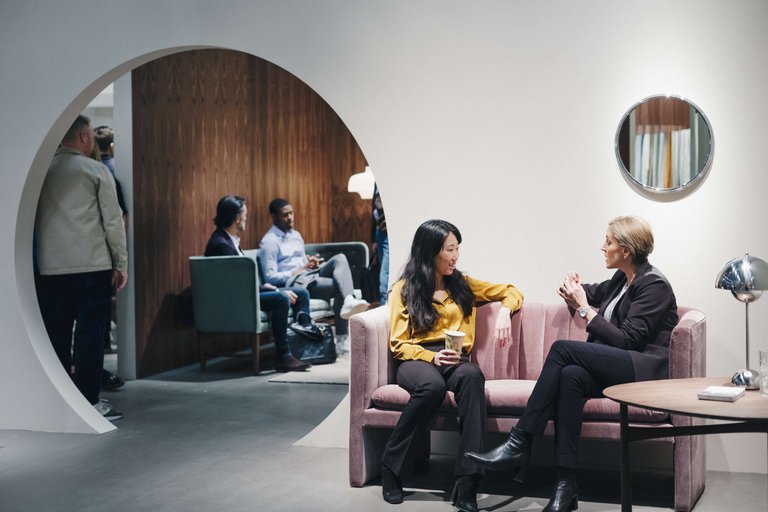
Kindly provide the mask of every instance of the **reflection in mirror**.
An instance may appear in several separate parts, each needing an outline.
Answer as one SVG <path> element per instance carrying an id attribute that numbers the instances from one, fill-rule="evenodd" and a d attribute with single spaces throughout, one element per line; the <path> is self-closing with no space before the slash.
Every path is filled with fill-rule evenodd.
<path id="1" fill-rule="evenodd" d="M 665 193 L 681 190 L 701 181 L 711 165 L 713 150 L 713 138 L 710 125 L 705 115 L 691 102 L 675 96 L 652 96 L 637 103 L 624 116 L 617 130 L 615 148 L 618 161 L 629 182 L 645 191 Z"/>

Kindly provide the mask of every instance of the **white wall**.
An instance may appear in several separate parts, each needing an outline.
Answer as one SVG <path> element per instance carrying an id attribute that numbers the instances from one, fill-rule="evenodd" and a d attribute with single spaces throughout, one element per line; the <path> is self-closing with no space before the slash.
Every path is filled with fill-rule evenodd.
<path id="1" fill-rule="evenodd" d="M 0 248 L 0 322 L 4 332 L 0 362 L 0 428 L 85 431 L 110 428 L 89 412 L 56 363 L 41 325 L 32 288 L 30 256 L 32 218 L 47 160 L 72 119 L 101 89 L 133 67 L 172 48 L 207 45 L 243 50 L 267 59 L 298 75 L 326 99 L 350 128 L 376 173 L 389 219 L 393 269 L 400 268 L 415 227 L 428 217 L 444 217 L 457 223 L 464 235 L 462 268 L 482 278 L 515 282 L 530 301 L 556 301 L 554 289 L 564 271 L 577 270 L 592 281 L 607 278 L 599 250 L 607 220 L 628 212 L 646 217 L 656 229 L 657 249 L 651 259 L 672 281 L 680 304 L 698 307 L 708 315 L 708 375 L 728 375 L 743 364 L 743 305 L 712 285 L 720 267 L 746 250 L 768 259 L 768 234 L 765 228 L 768 148 L 762 130 L 768 111 L 764 97 L 768 75 L 768 3 L 760 1 L 681 0 L 676 2 L 557 1 L 541 2 L 499 0 L 482 2 L 228 1 L 123 2 L 114 6 L 83 0 L 0 3 L 0 238 L 11 241 Z M 716 152 L 710 176 L 694 194 L 673 202 L 653 202 L 631 190 L 619 174 L 613 151 L 614 130 L 626 109 L 641 98 L 657 93 L 686 95 L 704 111 L 713 125 Z M 712 469 L 767 472 L 764 435 L 710 436 L 708 465 Z M 751 307 L 753 356 L 768 345 L 768 301 Z M 111 47 L 82 51 L 93 40 L 113 40 Z"/>

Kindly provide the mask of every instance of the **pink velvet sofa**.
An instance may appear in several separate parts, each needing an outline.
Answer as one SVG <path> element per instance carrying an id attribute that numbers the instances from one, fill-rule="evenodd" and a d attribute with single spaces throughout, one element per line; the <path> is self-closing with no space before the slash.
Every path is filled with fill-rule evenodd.
<path id="1" fill-rule="evenodd" d="M 552 343 L 559 339 L 586 340 L 585 323 L 563 304 L 527 303 L 512 317 L 513 342 L 500 349 L 490 338 L 500 303 L 489 303 L 478 308 L 475 346 L 471 358 L 483 371 L 486 378 L 486 398 L 488 406 L 488 432 L 508 432 L 517 422 L 542 367 L 543 361 Z M 396 423 L 410 395 L 396 384 L 395 375 L 396 364 L 388 348 L 389 320 L 387 307 L 380 307 L 355 316 L 350 321 L 351 350 L 349 461 L 349 477 L 351 486 L 361 486 L 379 475 L 381 452 L 391 429 Z M 702 312 L 680 306 L 678 324 L 673 331 L 670 344 L 670 378 L 700 377 L 705 375 L 706 321 Z M 675 510 L 690 511 L 703 491 L 705 483 L 705 447 L 703 435 L 662 439 L 657 441 L 673 443 Z M 582 431 L 582 438 L 616 440 L 618 472 L 620 430 L 618 404 L 606 398 L 590 399 L 585 406 L 585 420 Z M 682 426 L 698 420 L 638 409 L 629 408 L 631 424 L 652 427 L 673 425 Z M 431 426 L 433 430 L 458 430 L 454 398 L 449 391 Z M 553 435 L 553 426 L 550 421 L 546 435 Z"/>

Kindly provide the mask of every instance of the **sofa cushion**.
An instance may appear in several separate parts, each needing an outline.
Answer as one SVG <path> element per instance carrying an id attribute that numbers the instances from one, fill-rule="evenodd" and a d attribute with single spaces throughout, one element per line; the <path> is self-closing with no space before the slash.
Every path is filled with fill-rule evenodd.
<path id="1" fill-rule="evenodd" d="M 372 393 L 372 400 L 374 407 L 389 410 L 402 410 L 407 403 L 410 397 L 409 393 L 403 388 L 396 384 L 390 384 L 379 387 Z M 456 406 L 454 397 L 452 392 L 448 392 L 442 404 L 442 408 L 453 408 Z"/>
<path id="2" fill-rule="evenodd" d="M 486 397 L 489 416 L 520 416 L 524 409 L 535 384 L 532 380 L 500 380 L 485 381 Z M 395 384 L 388 384 L 375 390 L 372 396 L 373 405 L 378 408 L 389 410 L 402 410 L 411 396 L 406 390 Z M 584 409 L 584 421 L 620 421 L 620 408 L 618 403 L 606 398 L 588 399 Z M 669 421 L 669 414 L 661 412 L 629 407 L 628 411 L 630 422 L 653 423 Z M 454 409 L 456 405 L 454 396 L 452 392 L 448 392 L 441 406 L 445 409 Z"/>
<path id="3" fill-rule="evenodd" d="M 486 394 L 486 399 L 489 415 L 512 416 L 520 416 L 525 408 L 526 404 L 535 384 L 535 381 L 529 380 L 521 380 L 502 379 L 498 380 L 489 380 L 485 382 Z"/>
<path id="4" fill-rule="evenodd" d="M 524 409 L 535 384 L 534 380 L 510 380 L 500 379 L 486 381 L 486 397 L 489 415 L 504 416 L 520 416 Z M 606 398 L 595 398 L 587 401 L 584 410 L 584 421 L 620 421 L 620 407 L 618 403 Z M 637 408 L 629 407 L 628 411 L 630 421 L 636 422 L 653 423 L 667 421 L 670 416 L 666 413 Z"/>
<path id="5" fill-rule="evenodd" d="M 602 421 L 600 420 L 616 421 L 620 421 L 620 404 L 607 398 L 595 398 L 588 401 L 585 407 L 585 420 Z M 629 422 L 646 423 L 654 423 L 669 422 L 670 418 L 669 414 L 664 412 L 644 409 L 630 406 L 628 409 Z"/>

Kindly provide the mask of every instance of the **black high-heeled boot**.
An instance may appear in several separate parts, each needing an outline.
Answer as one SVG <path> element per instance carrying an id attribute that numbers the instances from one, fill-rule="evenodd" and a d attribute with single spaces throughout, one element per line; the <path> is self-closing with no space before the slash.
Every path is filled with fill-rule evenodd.
<path id="1" fill-rule="evenodd" d="M 557 468 L 557 481 L 555 485 L 553 496 L 542 512 L 570 512 L 578 509 L 578 486 L 576 480 L 575 473 L 572 468 Z"/>
<path id="2" fill-rule="evenodd" d="M 468 452 L 465 456 L 484 465 L 487 469 L 496 470 L 515 468 L 524 468 L 528 463 L 530 456 L 532 435 L 519 429 L 515 426 L 511 431 L 508 439 L 505 443 L 490 451 L 480 454 L 473 452 Z M 518 472 L 517 481 L 522 480 L 521 472 Z"/>
<path id="3" fill-rule="evenodd" d="M 479 475 L 463 475 L 457 479 L 452 493 L 451 502 L 460 512 L 478 512 L 477 497 L 477 492 L 478 484 L 480 479 Z"/>
<path id="4" fill-rule="evenodd" d="M 385 501 L 391 504 L 401 504 L 404 500 L 404 494 L 401 482 L 400 477 L 387 467 L 386 465 L 382 464 L 381 471 L 382 492 L 383 498 Z"/>

